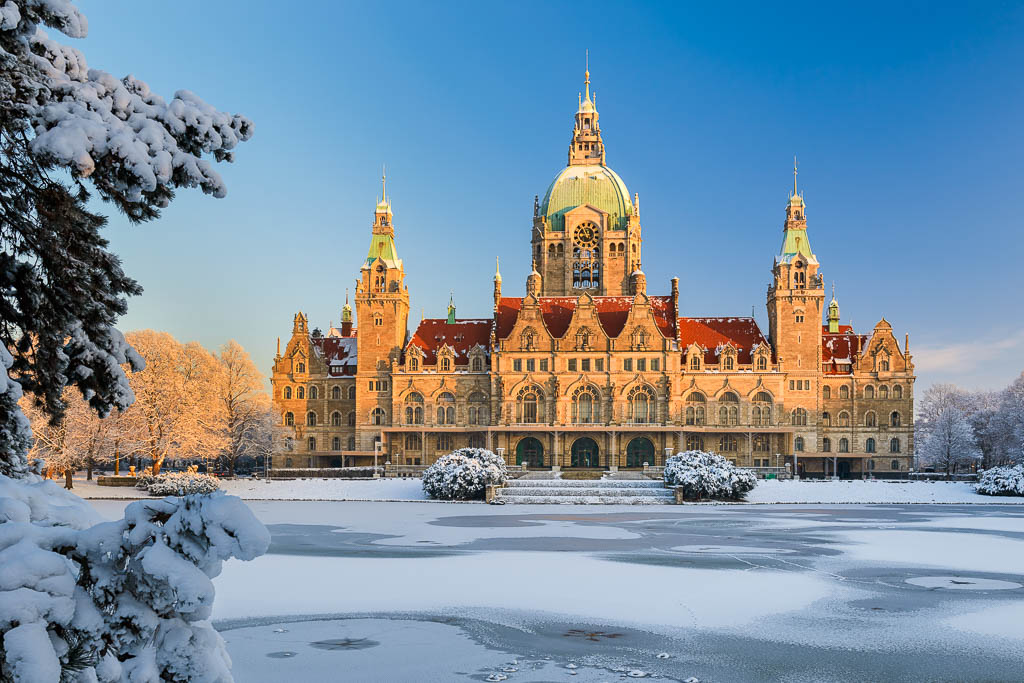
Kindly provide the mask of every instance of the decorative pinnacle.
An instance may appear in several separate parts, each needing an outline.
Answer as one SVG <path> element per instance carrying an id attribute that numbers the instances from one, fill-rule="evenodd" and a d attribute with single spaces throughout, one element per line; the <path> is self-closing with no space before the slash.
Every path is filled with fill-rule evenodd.
<path id="1" fill-rule="evenodd" d="M 495 280 L 500 281 L 501 279 L 500 269 L 499 258 L 500 257 L 496 256 L 496 270 L 494 278 Z"/>
<path id="2" fill-rule="evenodd" d="M 797 191 L 797 177 L 798 169 L 797 158 L 794 154 L 794 162 L 793 173 L 794 177 L 793 196 L 797 196 L 798 192 Z"/>
<path id="3" fill-rule="evenodd" d="M 586 51 L 586 59 L 585 82 L 585 89 L 586 95 L 585 100 L 590 101 L 591 100 L 590 89 L 589 62 L 589 48 Z"/>
<path id="4" fill-rule="evenodd" d="M 382 200 L 385 204 L 387 202 L 386 189 L 386 176 L 385 167 L 382 163 L 382 190 L 383 196 Z"/>

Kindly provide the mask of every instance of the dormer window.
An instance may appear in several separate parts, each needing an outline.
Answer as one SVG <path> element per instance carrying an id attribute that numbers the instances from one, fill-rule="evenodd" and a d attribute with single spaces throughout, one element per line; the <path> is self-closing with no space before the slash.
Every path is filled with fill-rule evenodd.
<path id="1" fill-rule="evenodd" d="M 483 360 L 478 356 L 473 358 L 472 365 L 472 372 L 483 372 Z"/>
<path id="2" fill-rule="evenodd" d="M 446 372 L 450 372 L 451 368 L 451 360 L 448 356 L 441 358 L 441 371 Z"/>
<path id="3" fill-rule="evenodd" d="M 413 357 L 409 359 L 408 367 L 410 371 L 418 371 L 418 358 Z"/>
<path id="4" fill-rule="evenodd" d="M 306 371 L 305 364 L 305 363 L 301 361 L 297 363 L 297 370 L 295 370 L 299 373 L 303 373 Z"/>
<path id="5" fill-rule="evenodd" d="M 700 361 L 698 355 L 695 353 L 691 355 L 690 364 L 690 370 L 700 370 Z"/>
<path id="6" fill-rule="evenodd" d="M 728 370 L 734 370 L 734 360 L 731 355 L 727 356 L 723 359 L 723 369 Z"/>

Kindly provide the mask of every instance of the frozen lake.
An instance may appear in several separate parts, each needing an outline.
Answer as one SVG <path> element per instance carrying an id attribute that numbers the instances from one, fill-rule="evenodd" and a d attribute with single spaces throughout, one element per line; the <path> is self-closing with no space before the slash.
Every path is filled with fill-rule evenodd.
<path id="1" fill-rule="evenodd" d="M 228 562 L 218 580 L 214 620 L 232 652 L 236 680 L 244 683 L 287 680 L 416 681 L 607 681 L 634 678 L 713 681 L 1020 680 L 1024 642 L 1024 507 L 1008 505 L 810 505 L 662 507 L 491 506 L 418 503 L 253 501 L 251 507 L 274 535 L 269 554 L 252 562 Z M 117 515 L 126 502 L 94 501 L 102 513 Z"/>

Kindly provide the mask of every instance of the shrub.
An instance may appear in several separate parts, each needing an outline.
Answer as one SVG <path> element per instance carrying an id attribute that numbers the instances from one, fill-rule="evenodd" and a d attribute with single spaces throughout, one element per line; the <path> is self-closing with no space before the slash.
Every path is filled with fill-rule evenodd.
<path id="1" fill-rule="evenodd" d="M 700 499 L 704 498 L 732 500 L 740 500 L 756 486 L 756 476 L 751 470 L 738 468 L 722 456 L 713 453 L 696 450 L 692 450 L 672 456 L 667 459 L 664 469 L 664 480 L 669 485 L 682 487 L 684 499 Z"/>
<path id="2" fill-rule="evenodd" d="M 423 472 L 423 490 L 432 498 L 444 500 L 461 500 L 484 499 L 486 486 L 490 484 L 497 485 L 504 484 L 507 478 L 507 470 L 502 458 L 489 450 L 476 448 L 463 448 L 443 456 Z"/>
<path id="3" fill-rule="evenodd" d="M 157 475 L 152 483 L 148 487 L 148 491 L 151 495 L 162 496 L 182 496 L 194 494 L 207 494 L 219 490 L 219 481 L 214 477 L 198 473 L 190 470 L 186 472 L 174 472 Z"/>
<path id="4" fill-rule="evenodd" d="M 151 474 L 144 474 L 137 477 L 136 480 L 135 488 L 148 491 L 149 487 L 157 481 L 158 477 Z"/>
<path id="5" fill-rule="evenodd" d="M 983 472 L 975 489 L 978 493 L 986 495 L 1024 496 L 1024 463 L 1013 466 L 1004 466 L 991 468 Z"/>

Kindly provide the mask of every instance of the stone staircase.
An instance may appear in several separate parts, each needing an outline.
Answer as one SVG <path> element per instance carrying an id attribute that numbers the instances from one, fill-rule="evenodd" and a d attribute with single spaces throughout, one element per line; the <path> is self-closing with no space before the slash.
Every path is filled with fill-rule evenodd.
<path id="1" fill-rule="evenodd" d="M 674 504 L 674 492 L 661 482 L 648 479 L 622 479 L 574 480 L 521 478 L 508 481 L 506 486 L 497 490 L 495 502 L 510 504 L 606 504 L 629 505 Z"/>

